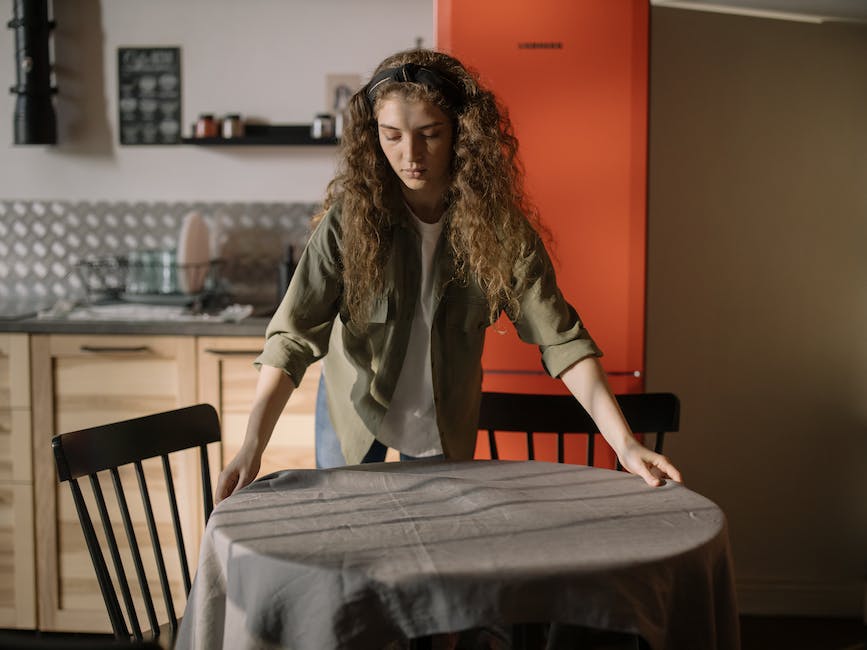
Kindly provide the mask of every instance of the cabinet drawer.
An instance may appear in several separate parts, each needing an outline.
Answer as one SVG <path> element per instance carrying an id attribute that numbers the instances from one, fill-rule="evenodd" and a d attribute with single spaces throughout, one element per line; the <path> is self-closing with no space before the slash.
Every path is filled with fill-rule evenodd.
<path id="1" fill-rule="evenodd" d="M 173 337 L 75 336 L 50 336 L 49 340 L 51 401 L 55 407 L 56 433 L 64 432 L 166 410 L 193 403 L 195 396 L 195 377 L 194 346 L 192 339 Z"/>

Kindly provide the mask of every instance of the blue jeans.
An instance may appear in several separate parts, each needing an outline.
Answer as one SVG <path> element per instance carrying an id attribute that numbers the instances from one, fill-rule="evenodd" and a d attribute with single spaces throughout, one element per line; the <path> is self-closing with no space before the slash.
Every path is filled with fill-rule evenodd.
<path id="1" fill-rule="evenodd" d="M 346 466 L 346 462 L 328 412 L 324 373 L 321 374 L 317 395 L 315 413 L 315 442 L 316 464 L 317 468 L 328 468 Z M 381 462 L 385 460 L 388 448 L 378 440 L 375 439 L 361 463 L 370 463 Z M 443 455 L 432 456 L 421 458 L 406 455 L 401 452 L 400 461 L 443 459 Z"/>

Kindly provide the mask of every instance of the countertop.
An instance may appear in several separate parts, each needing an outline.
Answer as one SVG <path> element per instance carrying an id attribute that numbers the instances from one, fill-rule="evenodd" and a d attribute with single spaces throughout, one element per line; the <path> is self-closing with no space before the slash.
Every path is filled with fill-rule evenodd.
<path id="1" fill-rule="evenodd" d="M 270 320 L 266 318 L 248 318 L 238 322 L 198 321 L 172 322 L 146 321 L 101 321 L 97 320 L 79 321 L 72 321 L 64 319 L 27 318 L 16 320 L 0 320 L 0 333 L 81 334 L 128 334 L 161 335 L 216 336 L 255 336 L 264 338 L 265 328 Z"/>
<path id="2" fill-rule="evenodd" d="M 263 337 L 270 318 L 253 315 L 237 321 L 228 320 L 217 315 L 197 315 L 187 314 L 176 308 L 149 307 L 141 311 L 130 311 L 128 316 L 123 310 L 77 308 L 67 315 L 56 316 L 36 316 L 34 312 L 4 310 L 0 304 L 0 332 L 14 333 L 65 334 L 126 334 L 208 336 L 248 336 Z"/>

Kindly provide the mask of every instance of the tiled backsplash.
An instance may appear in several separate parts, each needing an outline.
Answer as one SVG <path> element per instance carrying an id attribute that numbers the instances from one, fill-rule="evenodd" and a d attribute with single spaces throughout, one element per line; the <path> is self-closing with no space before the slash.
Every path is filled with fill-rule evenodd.
<path id="1" fill-rule="evenodd" d="M 202 215 L 210 227 L 212 259 L 221 259 L 220 276 L 235 301 L 266 305 L 276 300 L 279 264 L 290 244 L 299 251 L 308 238 L 310 218 L 320 206 L 308 203 L 96 202 L 33 201 L 0 201 L 0 302 L 15 300 L 34 300 L 50 302 L 59 298 L 83 298 L 86 290 L 76 269 L 76 262 L 90 257 L 125 256 L 134 249 L 173 249 L 177 246 L 180 229 L 185 216 L 194 211 Z"/>

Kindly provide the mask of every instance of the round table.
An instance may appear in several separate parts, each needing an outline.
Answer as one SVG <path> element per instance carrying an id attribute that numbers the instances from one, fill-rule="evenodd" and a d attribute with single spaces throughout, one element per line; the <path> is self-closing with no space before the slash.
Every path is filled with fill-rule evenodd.
<path id="1" fill-rule="evenodd" d="M 474 628 L 538 622 L 553 622 L 640 634 L 653 649 L 738 648 L 738 629 L 730 551 L 724 514 L 713 502 L 672 481 L 657 489 L 624 472 L 533 461 L 416 461 L 362 465 L 326 470 L 288 470 L 265 477 L 218 505 L 208 523 L 195 580 L 175 648 L 284 648 L 320 650 L 328 648 L 377 648 L 407 639 Z"/>

